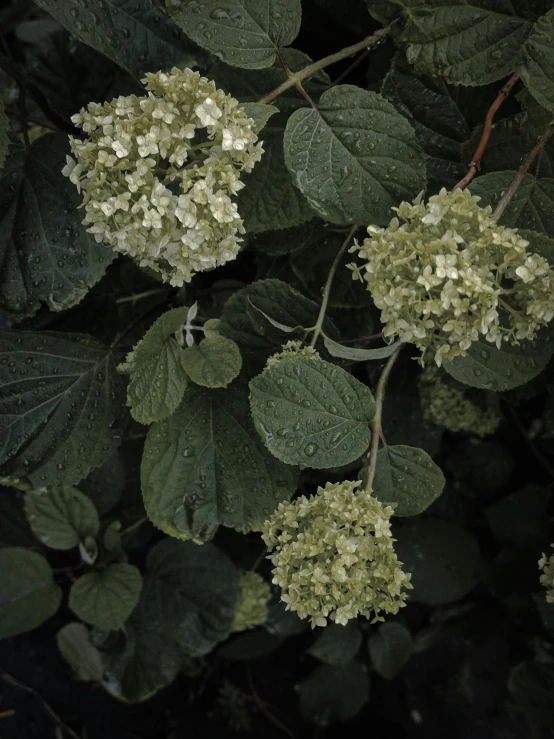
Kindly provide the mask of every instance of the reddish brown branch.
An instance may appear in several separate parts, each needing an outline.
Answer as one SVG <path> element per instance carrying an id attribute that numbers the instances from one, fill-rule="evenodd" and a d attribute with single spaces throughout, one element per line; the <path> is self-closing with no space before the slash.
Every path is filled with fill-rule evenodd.
<path id="1" fill-rule="evenodd" d="M 480 169 L 480 163 L 489 141 L 492 130 L 494 116 L 500 107 L 520 78 L 520 72 L 516 71 L 500 91 L 490 107 L 485 118 L 482 135 L 474 154 L 467 173 L 452 189 L 452 191 L 465 188 Z"/>

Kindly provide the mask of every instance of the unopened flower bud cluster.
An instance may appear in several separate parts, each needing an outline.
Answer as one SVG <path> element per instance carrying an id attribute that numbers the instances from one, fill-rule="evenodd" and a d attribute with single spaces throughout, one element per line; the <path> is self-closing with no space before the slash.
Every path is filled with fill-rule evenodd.
<path id="1" fill-rule="evenodd" d="M 544 553 L 538 563 L 539 568 L 542 572 L 540 579 L 540 583 L 546 590 L 546 599 L 548 603 L 554 604 L 554 554 L 548 558 Z"/>
<path id="2" fill-rule="evenodd" d="M 283 345 L 282 351 L 275 354 L 269 357 L 266 363 L 266 368 L 272 367 L 284 359 L 297 358 L 309 359 L 320 358 L 319 353 L 311 347 L 302 345 L 304 344 L 299 340 L 292 340 Z"/>
<path id="3" fill-rule="evenodd" d="M 554 317 L 554 273 L 545 259 L 527 250 L 529 242 L 519 236 L 516 230 L 499 226 L 491 219 L 491 207 L 482 208 L 477 205 L 480 198 L 460 189 L 450 193 L 444 189 L 424 203 L 416 199 L 413 204 L 404 201 L 396 210 L 397 215 L 386 228 L 370 226 L 364 244 L 353 248 L 365 262 L 361 269 L 353 264 L 354 276 L 365 280 L 384 323 L 383 335 L 416 345 L 422 352 L 421 362 L 433 358 L 439 367 L 443 360 L 465 355 L 470 346 L 482 337 L 499 347 L 504 340 L 516 344 L 521 340 L 534 338 L 539 327 L 547 324 Z"/>
<path id="4" fill-rule="evenodd" d="M 273 582 L 281 588 L 281 599 L 302 618 L 309 618 L 312 626 L 325 626 L 328 619 L 343 625 L 360 615 L 382 621 L 381 613 L 396 613 L 405 603 L 406 589 L 411 588 L 409 574 L 404 573 L 394 550 L 389 520 L 393 512 L 391 506 L 384 506 L 367 491 L 359 490 L 360 482 L 346 481 L 338 484 L 328 483 L 310 498 L 302 496 L 291 502 L 283 502 L 264 526 L 262 537 L 272 553 L 269 557 L 273 564 Z"/>
<path id="5" fill-rule="evenodd" d="M 478 436 L 483 437 L 495 432 L 499 426 L 500 418 L 497 408 L 488 402 L 488 396 L 480 391 L 469 388 L 465 388 L 445 377 L 445 373 L 435 366 L 428 366 L 422 372 L 419 379 L 419 387 L 422 411 L 425 418 L 453 432 L 466 431 Z"/>
<path id="6" fill-rule="evenodd" d="M 235 613 L 232 629 L 233 632 L 240 632 L 262 625 L 266 622 L 268 613 L 267 606 L 271 596 L 270 586 L 259 574 L 250 571 L 243 574 L 240 580 L 239 587 L 239 598 Z"/>
<path id="7" fill-rule="evenodd" d="M 253 121 L 247 117 L 236 99 L 216 88 L 215 83 L 190 70 L 173 68 L 170 73 L 150 73 L 143 81 L 148 93 L 143 97 L 120 97 L 103 104 L 91 103 L 71 120 L 89 136 L 83 141 L 70 136 L 71 148 L 76 160 L 70 157 L 63 172 L 83 192 L 85 213 L 84 223 L 97 240 L 157 271 L 173 285 L 180 286 L 196 273 L 221 265 L 237 256 L 244 227 L 233 198 L 245 184 L 240 181 L 241 173 L 250 171 L 260 159 L 263 150 L 253 129 Z"/>

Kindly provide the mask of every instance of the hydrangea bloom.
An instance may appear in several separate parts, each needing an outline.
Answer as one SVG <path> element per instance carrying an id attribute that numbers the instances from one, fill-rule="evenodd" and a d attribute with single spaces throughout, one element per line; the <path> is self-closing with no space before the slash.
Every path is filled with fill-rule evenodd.
<path id="1" fill-rule="evenodd" d="M 178 286 L 189 281 L 194 273 L 216 267 L 236 257 L 244 228 L 233 198 L 244 185 L 240 180 L 240 172 L 249 172 L 260 158 L 263 150 L 252 127 L 254 122 L 247 117 L 236 99 L 216 88 L 215 83 L 190 70 L 173 68 L 169 74 L 160 72 L 148 74 L 143 81 L 148 92 L 144 97 L 120 97 L 104 104 L 91 103 L 71 120 L 89 136 L 83 141 L 70 136 L 71 148 L 76 160 L 70 157 L 63 172 L 83 192 L 85 213 L 84 223 L 97 240 L 161 273 L 164 279 Z"/>
<path id="2" fill-rule="evenodd" d="M 384 506 L 367 491 L 359 490 L 360 482 L 345 481 L 341 483 L 328 483 L 309 499 L 303 496 L 290 503 L 284 501 L 264 525 L 262 537 L 270 550 L 275 552 L 268 557 L 274 565 L 273 580 L 282 590 L 281 599 L 302 618 L 309 618 L 312 626 L 325 626 L 328 618 L 343 625 L 360 614 L 381 621 L 380 613 L 396 613 L 404 604 L 406 595 L 405 590 L 410 587 L 410 575 L 403 572 L 394 550 L 389 520 L 393 512 L 391 506 Z"/>
<path id="3" fill-rule="evenodd" d="M 433 356 L 439 367 L 443 360 L 465 355 L 469 347 L 481 337 L 500 347 L 502 340 L 517 344 L 520 340 L 534 338 L 539 327 L 547 324 L 554 315 L 554 274 L 546 259 L 526 250 L 529 243 L 518 235 L 516 230 L 497 225 L 492 219 L 490 207 L 482 208 L 477 205 L 480 198 L 463 189 L 449 193 L 444 189 L 425 204 L 418 199 L 412 204 L 405 202 L 395 209 L 399 217 L 392 219 L 388 227 L 368 226 L 368 235 L 362 245 L 353 248 L 365 262 L 361 270 L 353 264 L 354 275 L 365 280 L 384 323 L 383 336 L 390 338 L 397 336 L 403 341 L 415 344 L 422 351 L 422 361 Z"/>
<path id="4" fill-rule="evenodd" d="M 307 359 L 320 358 L 318 352 L 310 346 L 304 346 L 301 340 L 293 340 L 288 342 L 282 347 L 282 351 L 275 354 L 269 357 L 266 363 L 266 369 L 273 366 L 284 359 L 295 358 L 302 358 Z"/>
<path id="5" fill-rule="evenodd" d="M 469 388 L 465 388 L 445 377 L 445 373 L 435 366 L 428 366 L 420 375 L 419 384 L 421 403 L 424 417 L 453 432 L 466 431 L 482 437 L 494 433 L 499 426 L 500 418 L 497 408 L 488 402 L 488 397 L 485 393 Z"/>
<path id="6" fill-rule="evenodd" d="M 554 555 L 551 555 L 549 559 L 544 553 L 538 563 L 539 569 L 543 571 L 540 577 L 540 583 L 546 588 L 546 599 L 548 603 L 554 604 Z"/>
<path id="7" fill-rule="evenodd" d="M 271 596 L 270 586 L 260 575 L 252 571 L 248 571 L 242 575 L 240 582 L 240 587 L 239 600 L 236 608 L 232 631 L 237 632 L 243 631 L 264 624 L 267 619 L 267 605 Z"/>

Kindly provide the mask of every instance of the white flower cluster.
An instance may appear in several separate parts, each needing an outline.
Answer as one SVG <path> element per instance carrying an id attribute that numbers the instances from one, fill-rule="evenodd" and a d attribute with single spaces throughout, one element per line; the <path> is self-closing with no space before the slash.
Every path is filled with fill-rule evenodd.
<path id="1" fill-rule="evenodd" d="M 268 611 L 267 606 L 271 596 L 270 586 L 260 575 L 252 571 L 248 571 L 241 576 L 239 598 L 232 628 L 232 632 L 239 632 L 250 629 L 265 623 L 267 619 Z"/>
<path id="2" fill-rule="evenodd" d="M 491 219 L 491 207 L 481 208 L 477 205 L 480 198 L 460 189 L 450 193 L 444 189 L 425 204 L 418 199 L 412 204 L 404 202 L 396 210 L 399 218 L 393 218 L 387 228 L 368 226 L 368 235 L 362 245 L 353 247 L 365 262 L 361 270 L 353 264 L 354 276 L 365 280 L 384 323 L 383 335 L 388 338 L 398 336 L 401 341 L 415 344 L 422 352 L 421 364 L 432 355 L 439 367 L 443 360 L 465 355 L 470 346 L 482 336 L 499 348 L 503 340 L 516 344 L 521 340 L 534 338 L 539 327 L 547 324 L 554 317 L 554 273 L 545 259 L 527 251 L 528 242 L 519 236 L 516 230 L 499 226 Z"/>
<path id="3" fill-rule="evenodd" d="M 266 368 L 269 368 L 277 364 L 284 359 L 299 358 L 309 359 L 320 358 L 319 354 L 316 350 L 309 346 L 304 346 L 301 340 L 290 340 L 282 347 L 282 351 L 275 354 L 269 357 L 266 363 Z"/>
<path id="4" fill-rule="evenodd" d="M 91 103 L 71 120 L 89 136 L 83 141 L 70 137 L 72 151 L 77 161 L 70 157 L 63 171 L 84 195 L 85 224 L 97 240 L 161 273 L 164 279 L 177 286 L 189 281 L 194 273 L 216 267 L 236 257 L 244 228 L 233 198 L 244 185 L 240 180 L 240 172 L 249 172 L 264 152 L 253 129 L 253 121 L 247 117 L 237 100 L 216 88 L 215 83 L 190 70 L 173 68 L 169 74 L 160 72 L 148 74 L 143 81 L 148 92 L 145 97 L 120 97 L 104 104 Z"/>
<path id="5" fill-rule="evenodd" d="M 262 536 L 270 551 L 275 550 L 269 558 L 274 565 L 273 580 L 282 590 L 281 598 L 289 610 L 296 611 L 301 618 L 309 618 L 312 626 L 325 626 L 328 618 L 343 625 L 360 614 L 369 618 L 373 615 L 373 621 L 383 620 L 379 613 L 396 613 L 405 603 L 406 589 L 411 588 L 410 575 L 403 572 L 394 550 L 389 520 L 393 512 L 391 506 L 384 506 L 367 491 L 357 490 L 361 482 L 346 481 L 338 484 L 329 483 L 308 499 L 302 496 L 291 502 L 283 502 L 264 525 Z"/>
<path id="6" fill-rule="evenodd" d="M 475 389 L 460 385 L 446 376 L 446 373 L 435 366 L 428 366 L 422 372 L 419 379 L 419 387 L 422 411 L 425 418 L 453 432 L 465 431 L 481 437 L 494 433 L 500 424 L 500 417 L 497 406 L 492 404 L 488 394 Z"/>
<path id="7" fill-rule="evenodd" d="M 539 568 L 542 572 L 540 579 L 540 583 L 546 590 L 546 599 L 548 603 L 554 604 L 554 554 L 548 558 L 544 553 L 538 563 Z"/>

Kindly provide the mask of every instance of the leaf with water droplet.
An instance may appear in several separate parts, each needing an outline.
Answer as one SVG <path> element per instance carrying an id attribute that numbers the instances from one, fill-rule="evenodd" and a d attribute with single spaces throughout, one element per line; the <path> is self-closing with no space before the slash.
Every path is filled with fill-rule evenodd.
<path id="1" fill-rule="evenodd" d="M 270 451 L 279 459 L 288 464 L 297 464 L 305 467 L 326 468 L 344 465 L 358 458 L 368 447 L 370 438 L 368 425 L 373 418 L 375 407 L 374 400 L 370 390 L 344 370 L 322 360 L 291 357 L 278 362 L 253 379 L 250 384 L 250 400 L 252 413 L 257 430 Z M 268 406 L 269 401 L 274 402 L 275 406 Z M 296 425 L 291 423 L 292 418 L 297 420 Z"/>
<path id="2" fill-rule="evenodd" d="M 182 367 L 192 381 L 199 385 L 211 388 L 224 388 L 237 377 L 243 364 L 239 348 L 233 340 L 220 336 L 214 336 L 203 339 L 200 344 L 188 347 L 181 353 L 180 359 Z"/>
<path id="3" fill-rule="evenodd" d="M 524 83 L 538 102 L 550 111 L 554 111 L 554 9 L 550 9 L 547 13 L 537 20 L 530 35 L 523 48 L 523 63 L 521 67 L 521 77 Z"/>

